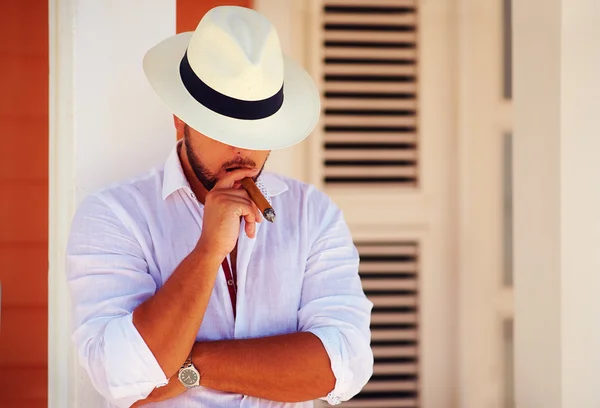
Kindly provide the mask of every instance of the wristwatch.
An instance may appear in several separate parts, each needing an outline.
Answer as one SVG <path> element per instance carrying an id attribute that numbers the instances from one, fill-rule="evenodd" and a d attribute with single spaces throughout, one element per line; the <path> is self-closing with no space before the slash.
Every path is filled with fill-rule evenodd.
<path id="1" fill-rule="evenodd" d="M 189 357 L 186 360 L 180 369 L 178 375 L 179 381 L 187 388 L 191 388 L 198 387 L 200 379 L 200 374 L 193 364 L 190 353 Z"/>

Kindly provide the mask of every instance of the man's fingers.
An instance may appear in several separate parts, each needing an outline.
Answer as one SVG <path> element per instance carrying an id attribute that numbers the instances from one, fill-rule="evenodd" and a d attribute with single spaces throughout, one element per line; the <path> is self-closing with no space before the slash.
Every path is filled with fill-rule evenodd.
<path id="1" fill-rule="evenodd" d="M 235 212 L 237 216 L 244 218 L 245 222 L 245 229 L 246 233 L 249 238 L 254 238 L 256 231 L 256 222 L 262 222 L 262 217 L 259 211 L 256 206 L 251 200 L 245 199 L 241 197 L 235 196 L 231 196 L 229 201 L 236 206 Z"/>
<path id="2" fill-rule="evenodd" d="M 248 222 L 259 222 L 257 216 L 257 210 L 255 205 L 252 201 L 239 197 L 232 196 L 228 201 L 231 206 L 232 203 L 234 207 L 233 210 L 234 214 L 239 217 L 243 217 Z"/>
<path id="3" fill-rule="evenodd" d="M 254 202 L 250 198 L 247 192 L 243 189 L 229 189 L 225 190 L 221 190 L 217 192 L 222 200 L 239 200 L 239 199 L 243 200 L 253 207 L 256 214 L 255 218 L 256 222 L 262 222 L 263 217 L 260 211 Z"/>
<path id="4" fill-rule="evenodd" d="M 252 176 L 256 171 L 255 169 L 240 169 L 229 172 L 223 178 L 218 181 L 212 189 L 220 189 L 231 188 L 236 181 L 239 181 L 246 177 Z"/>
<path id="5" fill-rule="evenodd" d="M 246 220 L 245 229 L 246 233 L 249 238 L 255 238 L 256 229 L 256 225 L 255 222 L 247 222 Z"/>

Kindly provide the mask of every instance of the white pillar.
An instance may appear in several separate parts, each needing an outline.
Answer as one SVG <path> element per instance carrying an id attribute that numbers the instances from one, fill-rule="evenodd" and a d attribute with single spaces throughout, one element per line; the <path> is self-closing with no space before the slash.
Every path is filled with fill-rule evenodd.
<path id="1" fill-rule="evenodd" d="M 600 3 L 596 0 L 514 0 L 514 77 L 515 167 L 514 172 L 515 194 L 515 372 L 517 408 L 590 408 L 600 406 L 600 243 L 600 115 L 598 108 L 600 96 Z"/>
<path id="2" fill-rule="evenodd" d="M 134 175 L 164 161 L 176 139 L 172 117 L 148 85 L 143 74 L 142 59 L 145 52 L 157 42 L 175 33 L 176 11 L 176 0 L 154 0 L 150 3 L 144 0 L 49 0 L 50 48 L 50 173 L 49 284 L 49 408 L 76 407 L 92 408 L 104 406 L 101 399 L 91 386 L 84 371 L 79 368 L 70 337 L 71 325 L 68 296 L 64 272 L 64 254 L 70 224 L 75 208 L 84 196 L 108 184 Z"/>

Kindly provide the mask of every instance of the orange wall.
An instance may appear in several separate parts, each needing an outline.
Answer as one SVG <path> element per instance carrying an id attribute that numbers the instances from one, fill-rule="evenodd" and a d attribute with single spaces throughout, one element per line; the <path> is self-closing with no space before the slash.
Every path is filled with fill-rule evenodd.
<path id="1" fill-rule="evenodd" d="M 250 0 L 177 0 L 176 6 L 177 8 L 176 27 L 177 33 L 188 31 L 193 31 L 197 27 L 198 23 L 204 14 L 213 7 L 221 5 L 232 5 L 248 7 L 252 7 L 254 3 Z"/>
<path id="2" fill-rule="evenodd" d="M 48 2 L 44 0 L 0 0 L 0 98 L 0 280 L 2 284 L 2 299 L 0 345 L 0 407 L 47 407 L 47 296 L 48 256 L 47 252 L 48 208 Z"/>

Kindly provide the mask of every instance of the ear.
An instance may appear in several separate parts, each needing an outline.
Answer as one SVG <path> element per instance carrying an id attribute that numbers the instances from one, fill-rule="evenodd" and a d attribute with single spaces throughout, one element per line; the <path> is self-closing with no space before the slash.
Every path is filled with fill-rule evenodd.
<path id="1" fill-rule="evenodd" d="M 181 119 L 174 115 L 173 114 L 174 123 L 175 129 L 176 127 L 177 138 L 178 140 L 182 138 L 184 134 L 185 124 Z"/>
<path id="2" fill-rule="evenodd" d="M 179 134 L 179 132 L 183 133 L 185 125 L 185 124 L 181 119 L 174 115 L 173 114 L 174 124 L 176 129 Z"/>

